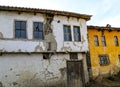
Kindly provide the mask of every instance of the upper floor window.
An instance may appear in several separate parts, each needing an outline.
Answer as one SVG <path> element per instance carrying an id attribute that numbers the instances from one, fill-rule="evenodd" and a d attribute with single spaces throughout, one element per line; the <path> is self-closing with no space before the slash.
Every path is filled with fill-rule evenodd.
<path id="1" fill-rule="evenodd" d="M 34 22 L 33 25 L 33 35 L 35 39 L 42 39 L 43 40 L 44 39 L 43 30 L 43 23 L 39 22 Z"/>
<path id="2" fill-rule="evenodd" d="M 71 30 L 70 26 L 65 25 L 63 26 L 64 32 L 64 41 L 72 41 L 71 34 Z"/>
<path id="3" fill-rule="evenodd" d="M 99 55 L 100 65 L 105 65 L 109 64 L 109 59 L 107 55 Z"/>
<path id="4" fill-rule="evenodd" d="M 118 39 L 117 35 L 116 37 L 115 35 L 114 38 L 115 46 L 119 46 Z"/>
<path id="5" fill-rule="evenodd" d="M 106 46 L 106 43 L 105 36 L 102 36 L 102 46 Z"/>
<path id="6" fill-rule="evenodd" d="M 15 38 L 24 38 L 22 39 L 26 38 L 26 21 L 15 21 Z"/>
<path id="7" fill-rule="evenodd" d="M 95 46 L 99 46 L 99 42 L 98 37 L 96 34 L 94 37 L 94 42 Z"/>
<path id="8" fill-rule="evenodd" d="M 74 41 L 81 41 L 80 34 L 80 28 L 78 26 L 74 26 L 73 28 L 74 34 Z"/>

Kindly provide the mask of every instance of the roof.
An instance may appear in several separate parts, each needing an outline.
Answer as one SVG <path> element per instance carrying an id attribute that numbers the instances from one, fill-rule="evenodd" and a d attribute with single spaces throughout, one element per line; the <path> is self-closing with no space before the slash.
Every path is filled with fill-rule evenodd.
<path id="1" fill-rule="evenodd" d="M 120 30 L 120 28 L 116 27 L 110 27 L 112 26 L 108 24 L 105 26 L 95 26 L 91 25 L 87 26 L 88 29 L 92 29 L 101 30 Z"/>
<path id="2" fill-rule="evenodd" d="M 11 11 L 16 12 L 14 11 L 21 12 L 25 12 L 29 13 L 27 12 L 32 13 L 36 13 L 49 14 L 58 15 L 72 17 L 81 18 L 87 20 L 87 21 L 90 20 L 90 19 L 92 15 L 81 14 L 72 12 L 63 11 L 51 10 L 45 9 L 31 8 L 18 7 L 6 6 L 0 6 L 0 11 L 8 11 L 13 12 Z"/>

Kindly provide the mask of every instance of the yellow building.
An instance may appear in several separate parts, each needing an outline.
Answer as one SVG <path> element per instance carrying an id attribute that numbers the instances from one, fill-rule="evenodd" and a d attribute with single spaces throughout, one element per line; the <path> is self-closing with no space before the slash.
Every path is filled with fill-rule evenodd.
<path id="1" fill-rule="evenodd" d="M 88 36 L 89 44 L 90 58 L 91 64 L 92 76 L 94 77 L 102 75 L 102 76 L 111 75 L 117 73 L 120 68 L 119 69 L 120 65 L 120 28 L 116 28 L 112 27 L 108 24 L 106 27 L 94 26 L 88 26 Z"/>

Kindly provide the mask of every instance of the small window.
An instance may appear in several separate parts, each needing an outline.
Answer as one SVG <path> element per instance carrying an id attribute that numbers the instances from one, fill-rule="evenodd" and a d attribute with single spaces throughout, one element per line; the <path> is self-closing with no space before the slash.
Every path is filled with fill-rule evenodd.
<path id="1" fill-rule="evenodd" d="M 118 55 L 119 63 L 120 61 L 120 55 Z"/>
<path id="2" fill-rule="evenodd" d="M 100 65 L 108 65 L 109 63 L 109 59 L 107 55 L 99 55 Z"/>
<path id="3" fill-rule="evenodd" d="M 70 26 L 68 26 L 64 25 L 64 41 L 72 41 L 71 36 L 71 31 Z"/>
<path id="4" fill-rule="evenodd" d="M 77 53 L 70 53 L 70 59 L 78 59 L 78 57 Z"/>
<path id="5" fill-rule="evenodd" d="M 117 35 L 116 37 L 115 35 L 114 38 L 115 46 L 119 46 L 118 39 Z"/>
<path id="6" fill-rule="evenodd" d="M 105 36 L 102 36 L 102 46 L 106 46 L 106 43 Z"/>
<path id="7" fill-rule="evenodd" d="M 74 26 L 73 28 L 74 32 L 74 41 L 81 41 L 80 32 L 80 28 L 78 26 Z"/>
<path id="8" fill-rule="evenodd" d="M 94 42 L 95 46 L 99 46 L 98 36 L 96 34 L 94 37 Z"/>
<path id="9" fill-rule="evenodd" d="M 26 22 L 24 21 L 15 21 L 15 38 L 21 38 L 25 39 L 26 37 Z"/>
<path id="10" fill-rule="evenodd" d="M 34 29 L 33 33 L 34 39 L 39 39 L 43 40 L 44 39 L 43 34 L 43 23 L 39 22 L 34 22 L 33 27 L 33 31 Z"/>

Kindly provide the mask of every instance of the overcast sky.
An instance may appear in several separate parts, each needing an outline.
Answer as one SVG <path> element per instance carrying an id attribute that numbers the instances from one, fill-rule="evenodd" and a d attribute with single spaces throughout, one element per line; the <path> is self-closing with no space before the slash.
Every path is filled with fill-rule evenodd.
<path id="1" fill-rule="evenodd" d="M 109 24 L 113 26 L 114 27 L 120 27 L 120 0 L 0 0 L 0 5 L 11 6 L 23 7 L 40 8 L 47 9 L 58 10 L 65 11 L 76 12 L 82 14 L 84 14 L 93 15 L 90 21 L 87 22 L 88 25 L 102 26 L 106 26 L 106 24 Z"/>

